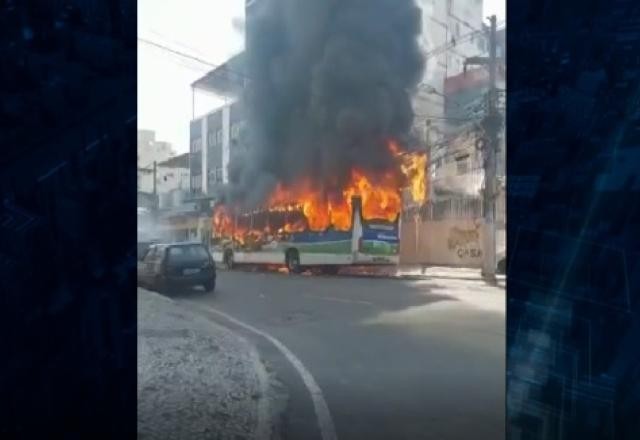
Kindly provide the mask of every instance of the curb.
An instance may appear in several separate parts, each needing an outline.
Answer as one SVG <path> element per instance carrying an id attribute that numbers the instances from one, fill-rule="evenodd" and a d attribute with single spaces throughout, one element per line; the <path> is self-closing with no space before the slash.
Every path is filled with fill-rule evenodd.
<path id="1" fill-rule="evenodd" d="M 199 438 L 180 426 L 190 425 L 192 414 L 197 414 L 199 427 L 208 426 L 209 431 L 219 429 L 215 422 L 208 422 L 203 413 L 192 413 L 194 407 L 182 405 L 172 397 L 181 386 L 164 385 L 164 378 L 159 386 L 157 377 L 181 376 L 188 389 L 196 384 L 202 391 L 210 387 L 225 393 L 230 392 L 233 400 L 243 396 L 235 405 L 228 406 L 227 398 L 220 397 L 219 402 L 211 401 L 207 411 L 218 414 L 219 409 L 234 421 L 225 429 L 230 429 L 234 426 L 244 426 L 246 438 L 271 439 L 277 428 L 271 409 L 272 380 L 255 346 L 245 338 L 221 323 L 208 319 L 205 315 L 178 301 L 155 292 L 139 288 L 137 292 L 142 304 L 142 315 L 138 316 L 139 321 L 138 338 L 144 338 L 146 346 L 154 348 L 154 352 L 169 350 L 168 354 L 158 354 L 138 364 L 138 382 L 149 383 L 153 390 L 162 385 L 168 392 L 166 402 L 159 405 L 154 403 L 160 395 L 148 395 L 144 401 L 139 400 L 138 408 L 145 416 L 138 432 L 150 434 L 153 439 L 155 429 L 150 424 L 161 410 L 171 414 L 177 425 L 167 425 L 176 434 L 181 433 L 182 438 Z M 204 338 L 212 340 L 227 355 L 223 358 L 210 358 L 210 353 L 199 348 L 191 349 L 193 342 Z M 185 338 L 184 346 L 180 343 L 170 345 L 157 345 L 160 338 L 175 334 Z M 162 366 L 168 359 L 175 363 L 177 354 L 184 353 L 188 360 L 181 368 Z M 243 378 L 240 383 L 231 377 L 227 377 L 234 362 L 241 362 L 244 366 L 234 374 L 240 374 Z M 210 370 L 200 370 L 204 365 L 209 365 Z M 185 368 L 193 373 L 197 369 L 195 374 L 184 373 Z M 148 337 L 155 341 L 149 346 Z M 204 397 L 197 392 L 195 399 Z M 212 381 L 206 378 L 219 377 Z M 252 418 L 254 423 L 247 423 Z"/>

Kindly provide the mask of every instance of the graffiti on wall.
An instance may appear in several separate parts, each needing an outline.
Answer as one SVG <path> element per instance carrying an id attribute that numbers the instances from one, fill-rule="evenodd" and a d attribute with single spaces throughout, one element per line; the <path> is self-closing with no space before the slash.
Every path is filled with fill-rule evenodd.
<path id="1" fill-rule="evenodd" d="M 481 223 L 476 221 L 474 228 L 470 229 L 463 229 L 456 226 L 451 227 L 449 230 L 447 242 L 449 250 L 455 253 L 459 259 L 468 258 L 473 258 L 478 259 L 482 257 L 482 251 L 480 243 L 480 231 Z"/>

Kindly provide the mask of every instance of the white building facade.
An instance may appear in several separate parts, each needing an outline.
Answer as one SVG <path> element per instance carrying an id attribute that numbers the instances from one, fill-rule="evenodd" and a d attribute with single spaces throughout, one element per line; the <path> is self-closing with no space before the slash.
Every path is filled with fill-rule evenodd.
<path id="1" fill-rule="evenodd" d="M 175 190 L 189 191 L 189 156 L 186 152 L 185 154 L 173 157 L 156 164 L 156 171 L 155 175 L 156 183 L 155 190 L 158 195 L 166 194 Z M 138 171 L 138 191 L 150 193 L 154 192 L 153 177 L 154 179 L 153 166 Z"/>
<path id="2" fill-rule="evenodd" d="M 191 176 L 190 185 L 191 192 L 195 194 L 210 194 L 217 185 L 229 183 L 228 165 L 234 150 L 238 148 L 240 135 L 245 126 L 243 110 L 241 101 L 232 101 L 198 118 L 192 120 L 190 126 L 190 152 L 191 156 L 190 167 Z"/>
<path id="3" fill-rule="evenodd" d="M 176 155 L 170 143 L 157 140 L 155 132 L 151 130 L 138 130 L 137 135 L 137 181 L 138 191 L 152 193 L 153 191 L 153 175 L 154 163 L 156 164 L 156 191 L 160 191 L 163 188 L 168 185 L 170 171 L 163 175 L 163 170 L 158 170 L 157 165 L 166 161 Z"/>
<path id="4" fill-rule="evenodd" d="M 152 166 L 154 161 L 159 163 L 166 160 L 175 155 L 172 145 L 169 142 L 157 141 L 155 131 L 151 130 L 138 130 L 137 135 L 137 144 L 138 168 L 147 168 Z"/>

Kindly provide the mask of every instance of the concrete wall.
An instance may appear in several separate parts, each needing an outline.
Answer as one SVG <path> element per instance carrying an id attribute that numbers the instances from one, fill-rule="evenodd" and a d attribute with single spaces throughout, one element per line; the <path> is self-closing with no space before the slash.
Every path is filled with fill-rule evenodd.
<path id="1" fill-rule="evenodd" d="M 482 220 L 465 219 L 449 219 L 445 220 L 402 220 L 400 258 L 400 264 L 417 264 L 481 268 L 483 255 L 482 245 L 484 232 L 484 226 Z M 498 251 L 505 246 L 505 230 L 497 231 L 496 238 Z"/>

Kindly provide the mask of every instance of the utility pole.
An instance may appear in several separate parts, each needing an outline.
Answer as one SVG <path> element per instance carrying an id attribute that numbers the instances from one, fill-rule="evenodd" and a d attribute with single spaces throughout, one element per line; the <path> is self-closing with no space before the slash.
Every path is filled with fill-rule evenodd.
<path id="1" fill-rule="evenodd" d="M 155 160 L 153 163 L 153 193 L 154 207 L 154 211 L 158 211 L 157 210 L 159 206 L 159 202 L 157 192 L 157 163 Z"/>
<path id="2" fill-rule="evenodd" d="M 157 231 L 158 225 L 158 218 L 159 202 L 157 194 L 157 161 L 154 160 L 153 165 L 153 187 L 152 185 L 153 191 L 153 207 L 152 211 L 153 227 L 154 231 Z M 156 232 L 153 233 L 156 235 Z"/>
<path id="3" fill-rule="evenodd" d="M 431 126 L 432 122 L 431 119 L 427 119 L 425 123 L 425 132 L 427 156 L 425 175 L 426 184 L 428 185 L 427 190 L 427 203 L 433 203 L 433 186 L 431 181 L 431 171 L 433 167 L 433 150 L 431 139 Z"/>
<path id="4" fill-rule="evenodd" d="M 483 270 L 483 275 L 489 279 L 495 279 L 496 263 L 496 235 L 495 212 L 496 153 L 498 146 L 498 132 L 499 128 L 497 119 L 498 115 L 496 97 L 496 46 L 497 42 L 496 35 L 496 15 L 490 17 L 491 26 L 490 31 L 489 78 L 490 84 L 489 89 L 488 116 L 485 128 L 489 139 L 488 146 L 485 157 L 485 187 L 484 202 L 485 210 L 484 214 L 485 220 L 485 238 L 483 247 L 485 251 Z"/>
<path id="5" fill-rule="evenodd" d="M 155 160 L 153 163 L 153 194 L 155 198 L 157 195 L 157 163 Z"/>
<path id="6" fill-rule="evenodd" d="M 497 43 L 497 24 L 496 15 L 489 17 L 490 23 L 489 40 L 489 57 L 470 57 L 465 62 L 465 72 L 467 64 L 484 65 L 489 68 L 489 87 L 487 111 L 483 124 L 487 139 L 483 148 L 485 180 L 485 187 L 483 195 L 483 206 L 485 226 L 483 245 L 483 262 L 482 275 L 489 280 L 495 280 L 496 264 L 496 226 L 495 222 L 496 180 L 496 154 L 498 147 L 498 142 L 500 126 L 500 116 L 498 111 L 496 95 L 497 65 L 496 49 Z"/>

